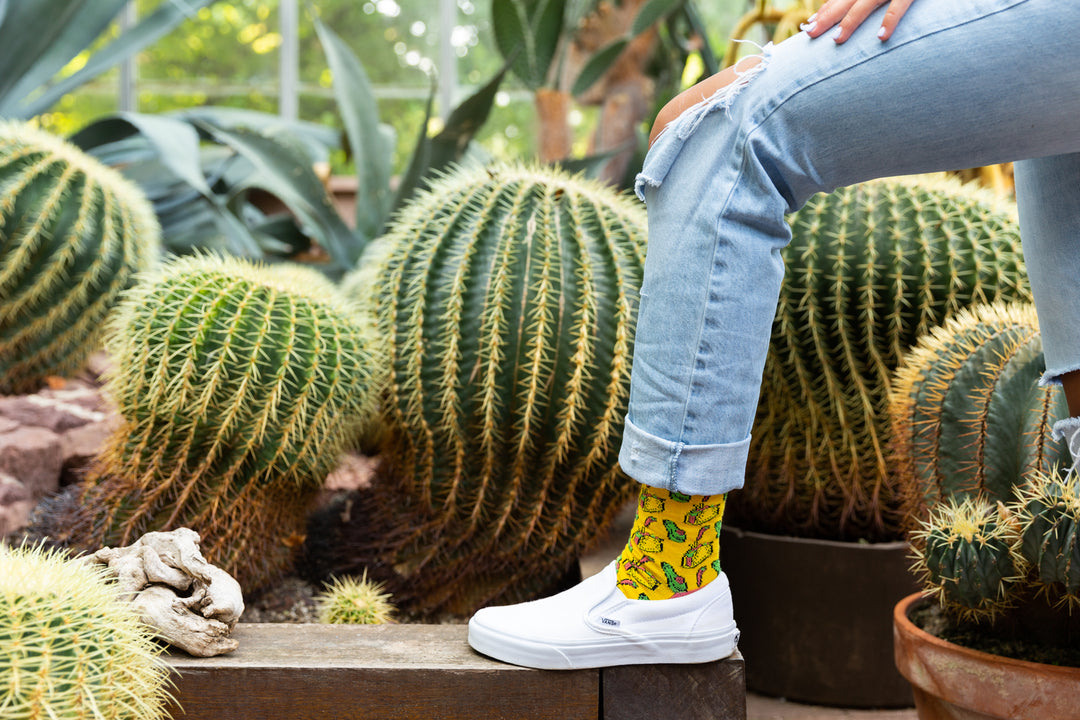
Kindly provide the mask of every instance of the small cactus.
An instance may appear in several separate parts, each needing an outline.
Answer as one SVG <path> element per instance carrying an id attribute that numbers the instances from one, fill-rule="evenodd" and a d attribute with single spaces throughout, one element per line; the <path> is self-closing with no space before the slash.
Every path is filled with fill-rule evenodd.
<path id="1" fill-rule="evenodd" d="M 159 658 L 160 650 L 130 604 L 120 600 L 104 568 L 69 559 L 62 552 L 34 546 L 10 547 L 0 543 L 0 716 L 8 720 L 51 718 L 98 720 L 153 720 L 166 717 L 168 670 Z"/>
<path id="2" fill-rule="evenodd" d="M 391 586 L 400 602 L 404 592 L 416 610 L 453 607 L 463 613 L 508 592 L 528 596 L 564 574 L 578 554 L 604 532 L 621 503 L 631 497 L 636 487 L 618 468 L 617 459 L 627 401 L 637 290 L 641 280 L 646 224 L 642 208 L 612 190 L 552 169 L 508 165 L 457 170 L 414 199 L 400 214 L 378 252 L 377 284 L 346 280 L 346 287 L 362 289 L 375 306 L 392 371 L 385 411 L 387 442 L 382 455 L 385 467 L 373 489 L 385 501 L 383 515 L 411 528 L 408 541 L 399 543 L 393 566 L 403 573 L 402 589 Z"/>
<path id="3" fill-rule="evenodd" d="M 382 624 L 391 622 L 395 609 L 391 602 L 391 594 L 384 592 L 384 584 L 369 581 L 366 572 L 359 578 L 351 577 L 336 578 L 316 597 L 319 622 L 329 624 Z"/>
<path id="4" fill-rule="evenodd" d="M 953 498 L 937 504 L 922 529 L 913 534 L 917 561 L 926 590 L 936 596 L 941 603 L 962 617 L 970 619 L 993 618 L 1012 604 L 1011 590 L 1022 578 L 1015 565 L 1011 549 L 1017 535 L 1017 527 L 1003 504 L 990 501 L 982 495 L 960 500 Z"/>
<path id="5" fill-rule="evenodd" d="M 1030 567 L 1036 581 L 1047 592 L 1074 608 L 1080 608 L 1080 479 L 1075 475 L 1064 475 L 1056 473 L 1036 473 L 1019 491 L 1019 500 L 1016 504 L 1016 513 L 1022 528 L 1020 540 L 1016 549 Z"/>
<path id="6" fill-rule="evenodd" d="M 24 123 L 0 121 L 0 393 L 30 392 L 38 389 L 48 375 L 67 375 L 80 368 L 97 345 L 107 315 L 137 273 L 151 267 L 160 252 L 160 229 L 152 207 L 135 185 L 66 141 Z"/>
<path id="7" fill-rule="evenodd" d="M 910 346 L 923 334 L 970 305 L 999 300 L 1029 300 L 1017 226 L 1008 208 L 961 185 L 928 176 L 869 182 L 817 196 L 789 218 L 794 239 L 782 253 L 787 268 L 763 376 L 762 390 L 751 442 L 746 487 L 730 499 L 730 520 L 748 529 L 841 539 L 894 540 L 902 536 L 907 499 L 897 491 L 888 458 L 889 429 L 887 398 L 893 372 Z"/>
<path id="8" fill-rule="evenodd" d="M 186 526 L 199 532 L 207 559 L 233 575 L 250 592 L 284 570 L 302 539 L 307 506 L 362 421 L 373 412 L 377 389 L 371 385 L 368 367 L 375 363 L 370 335 L 353 318 L 353 308 L 335 286 L 314 270 L 289 266 L 260 267 L 244 261 L 207 255 L 174 259 L 128 294 L 111 328 L 108 346 L 117 367 L 105 387 L 124 420 L 94 463 L 81 495 L 86 522 L 58 530 L 62 539 L 81 547 L 126 545 L 147 532 Z"/>

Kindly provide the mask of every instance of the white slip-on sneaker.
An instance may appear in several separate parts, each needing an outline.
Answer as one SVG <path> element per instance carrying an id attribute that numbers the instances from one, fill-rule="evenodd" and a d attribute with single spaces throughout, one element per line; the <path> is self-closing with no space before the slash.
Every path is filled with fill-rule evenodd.
<path id="1" fill-rule="evenodd" d="M 734 652 L 739 634 L 734 620 L 728 580 L 723 573 L 700 590 L 678 597 L 660 600 L 627 599 L 616 585 L 616 563 L 612 562 L 600 572 L 572 588 L 548 598 L 514 605 L 480 609 L 470 620 L 468 639 L 474 649 L 493 658 L 513 664 L 540 669 L 579 669 L 631 664 L 668 663 L 701 663 L 725 658 Z"/>

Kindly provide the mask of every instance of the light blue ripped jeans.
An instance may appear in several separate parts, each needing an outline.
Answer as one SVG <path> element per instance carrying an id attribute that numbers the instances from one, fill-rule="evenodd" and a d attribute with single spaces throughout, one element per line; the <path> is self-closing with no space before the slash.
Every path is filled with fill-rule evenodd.
<path id="1" fill-rule="evenodd" d="M 884 6 L 839 47 L 826 35 L 813 41 L 804 33 L 766 50 L 759 66 L 694 109 L 684 112 L 660 135 L 647 156 L 635 189 L 649 209 L 649 245 L 642 286 L 629 405 L 619 463 L 632 478 L 651 486 L 695 494 L 715 494 L 741 487 L 763 369 L 783 273 L 781 251 L 791 238 L 783 215 L 800 207 L 812 194 L 874 178 L 1018 161 L 1016 179 L 1025 256 L 1039 314 L 1049 378 L 1080 368 L 1080 2 L 1069 0 L 916 0 L 888 42 L 876 38 Z"/>

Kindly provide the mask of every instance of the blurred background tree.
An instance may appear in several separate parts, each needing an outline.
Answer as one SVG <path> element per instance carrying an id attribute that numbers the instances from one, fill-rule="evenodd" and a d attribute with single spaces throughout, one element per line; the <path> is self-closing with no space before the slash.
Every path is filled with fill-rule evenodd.
<path id="1" fill-rule="evenodd" d="M 222 0 L 198 11 L 176 30 L 137 56 L 134 110 L 149 113 L 207 105 L 238 107 L 273 112 L 278 111 L 280 83 L 279 64 L 283 40 L 280 3 L 275 0 Z M 439 0 L 315 0 L 309 5 L 350 45 L 363 62 L 379 101 L 379 114 L 397 129 L 398 150 L 394 158 L 395 172 L 403 170 L 433 82 L 438 77 L 441 36 Z M 490 0 L 456 0 L 456 20 L 448 35 L 454 58 L 454 102 L 461 100 L 498 70 L 503 62 L 492 35 Z M 532 95 L 517 77 L 509 77 L 499 92 L 492 116 L 477 139 L 495 157 L 535 157 L 537 129 Z M 315 35 L 312 19 L 301 2 L 298 16 L 299 118 L 340 128 L 325 57 Z M 66 97 L 40 119 L 44 127 L 67 136 L 97 117 L 120 110 L 121 70 L 115 69 Z M 752 0 L 715 0 L 698 6 L 714 52 L 722 53 L 733 24 L 753 5 Z M 574 131 L 574 155 L 584 155 L 597 116 L 594 107 L 574 108 L 568 119 Z M 168 0 L 134 0 L 134 11 L 140 18 Z M 683 79 L 687 83 L 699 76 L 702 66 L 692 58 Z M 343 153 L 334 158 L 334 171 L 345 172 L 349 162 Z M 71 63 L 71 71 L 84 63 L 92 48 Z M 431 131 L 440 129 L 438 116 L 431 121 Z M 105 35 L 116 35 L 115 27 Z"/>

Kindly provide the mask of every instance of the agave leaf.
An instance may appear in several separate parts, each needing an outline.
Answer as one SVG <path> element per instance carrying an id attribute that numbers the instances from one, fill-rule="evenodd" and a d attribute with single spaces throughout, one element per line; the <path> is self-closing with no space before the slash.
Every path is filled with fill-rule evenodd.
<path id="1" fill-rule="evenodd" d="M 634 19 L 630 32 L 631 37 L 635 37 L 665 18 L 681 6 L 686 0 L 649 0 L 638 12 Z"/>
<path id="2" fill-rule="evenodd" d="M 24 1 L 8 3 L 0 33 L 0 116 L 14 116 L 18 102 L 35 89 L 47 82 L 72 58 L 82 49 L 90 44 L 105 28 L 123 5 L 125 0 L 105 0 L 92 6 L 67 0 L 36 0 L 30 2 Z"/>
<path id="3" fill-rule="evenodd" d="M 200 162 L 198 133 L 190 123 L 168 116 L 131 113 L 119 113 L 91 123 L 70 138 L 73 143 L 86 150 L 124 139 L 138 133 L 146 139 L 162 162 L 170 171 L 208 199 L 213 194 L 204 176 Z"/>
<path id="4" fill-rule="evenodd" d="M 427 123 L 431 113 L 434 90 L 429 98 L 425 119 L 410 166 L 399 188 L 395 206 L 395 211 L 404 205 L 417 190 L 425 187 L 432 176 L 463 160 L 472 140 L 487 121 L 499 87 L 510 65 L 506 63 L 487 83 L 462 102 L 451 112 L 442 131 L 433 138 L 429 138 L 426 133 Z"/>
<path id="5" fill-rule="evenodd" d="M 250 188 L 260 188 L 278 197 L 297 217 L 302 226 L 315 236 L 316 241 L 326 249 L 335 263 L 342 269 L 351 269 L 362 252 L 365 239 L 353 234 L 338 215 L 325 189 L 302 152 L 276 139 L 245 128 L 227 129 L 197 120 L 197 125 L 218 141 L 232 148 L 254 166 L 255 172 L 249 174 L 247 179 L 233 189 L 234 196 Z"/>
<path id="6" fill-rule="evenodd" d="M 89 58 L 86 65 L 77 72 L 51 85 L 31 102 L 20 103 L 20 113 L 22 117 L 31 117 L 46 111 L 66 94 L 99 75 L 132 54 L 151 44 L 169 32 L 186 19 L 188 15 L 210 4 L 216 0 L 186 0 L 182 3 L 164 1 L 154 11 Z M 94 1 L 95 11 L 100 12 L 99 5 L 104 6 L 104 2 Z M 118 2 L 121 7 L 126 3 Z"/>
<path id="7" fill-rule="evenodd" d="M 390 191 L 392 143 L 387 143 L 384 133 L 380 129 L 377 105 L 370 82 L 362 65 L 350 48 L 315 15 L 315 27 L 333 76 L 333 88 L 355 162 L 358 182 L 356 230 L 365 240 L 373 238 L 380 232 L 391 207 L 393 198 Z"/>
<path id="8" fill-rule="evenodd" d="M 515 74 L 531 89 L 535 90 L 544 84 L 556 52 L 562 31 L 566 7 L 566 0 L 492 0 L 492 25 L 498 50 L 510 64 Z"/>
<path id="9" fill-rule="evenodd" d="M 629 43 L 629 38 L 623 37 L 613 41 L 592 55 L 576 78 L 571 91 L 572 95 L 580 95 L 586 91 L 610 69 L 618 57 Z"/>

